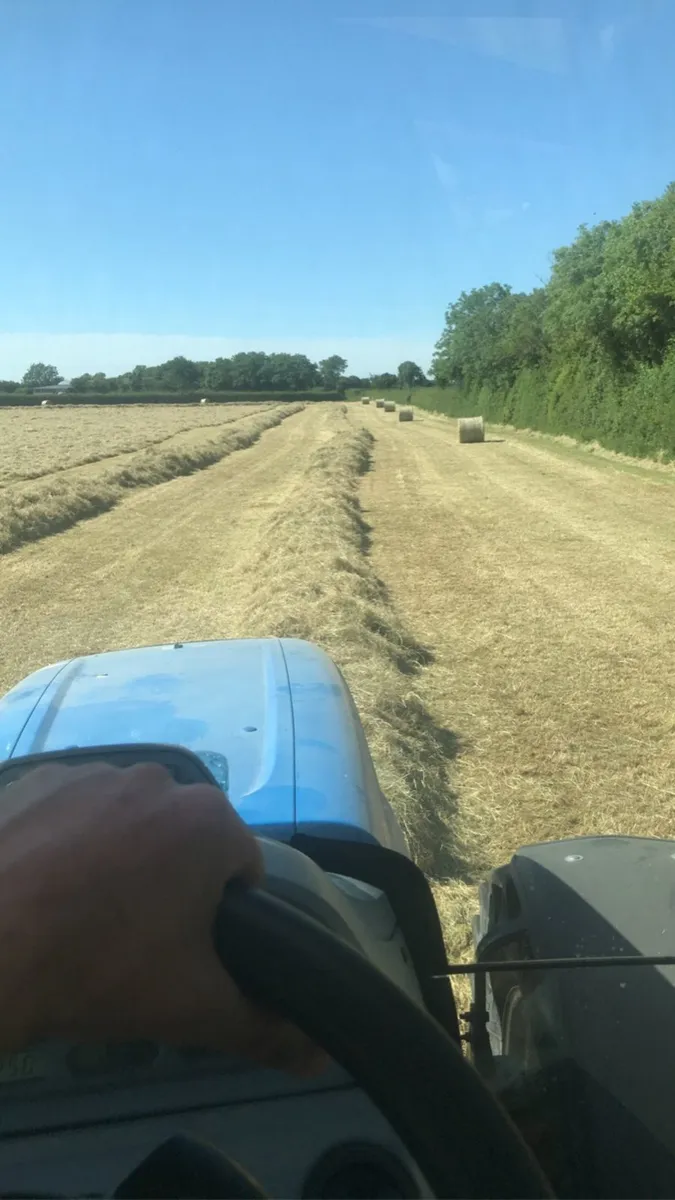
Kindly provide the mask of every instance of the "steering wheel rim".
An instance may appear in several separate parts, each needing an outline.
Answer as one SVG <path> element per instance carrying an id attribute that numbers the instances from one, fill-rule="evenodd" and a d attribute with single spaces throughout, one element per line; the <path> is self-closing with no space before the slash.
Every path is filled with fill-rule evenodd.
<path id="1" fill-rule="evenodd" d="M 522 1137 L 472 1067 L 438 1023 L 364 957 L 313 918 L 267 892 L 231 884 L 226 891 L 214 924 L 214 942 L 222 964 L 246 996 L 292 1021 L 354 1078 L 399 1136 L 437 1197 L 486 1199 L 498 1197 L 534 1200 L 554 1196 L 549 1184 Z"/>

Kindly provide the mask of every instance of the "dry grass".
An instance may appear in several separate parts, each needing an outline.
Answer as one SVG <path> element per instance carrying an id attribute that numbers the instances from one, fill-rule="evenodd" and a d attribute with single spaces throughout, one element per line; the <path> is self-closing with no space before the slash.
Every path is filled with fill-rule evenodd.
<path id="1" fill-rule="evenodd" d="M 217 405 L 205 410 L 195 405 L 149 405 L 121 407 L 92 406 L 33 408 L 0 408 L 0 486 L 38 478 L 70 468 L 159 445 L 164 441 L 188 430 L 216 428 L 268 406 Z"/>
<path id="2" fill-rule="evenodd" d="M 654 459 L 632 456 L 610 450 L 596 441 L 580 441 L 567 435 L 548 435 L 536 430 L 515 428 L 510 426 L 501 427 L 510 434 L 523 440 L 542 441 L 544 449 L 550 452 L 559 446 L 581 454 L 591 455 L 597 460 L 603 460 L 616 466 L 637 467 L 646 470 L 655 470 L 675 479 L 675 463 L 667 459 L 664 451 L 660 451 Z"/>
<path id="3" fill-rule="evenodd" d="M 38 666 L 88 653 L 152 643 L 231 636 L 240 587 L 240 563 L 256 544 L 272 510 L 293 490 L 324 431 L 327 410 L 309 407 L 263 433 L 260 440 L 204 470 L 154 486 L 130 490 L 124 502 L 99 516 L 0 557 L 0 613 L 2 617 L 2 653 L 0 657 L 0 694 Z"/>
<path id="4" fill-rule="evenodd" d="M 675 628 L 673 624 L 675 491 L 622 470 L 610 471 L 596 465 L 593 457 L 546 452 L 546 443 L 488 442 L 479 455 L 466 457 L 455 441 L 455 423 L 432 420 L 415 426 L 403 442 L 363 410 L 361 419 L 378 430 L 375 469 L 363 480 L 363 509 L 374 527 L 372 559 L 409 631 L 433 647 L 434 658 L 418 687 L 436 722 L 450 724 L 462 746 L 451 778 L 457 797 L 457 837 L 466 849 L 474 881 L 524 843 L 593 832 L 675 836 L 675 671 Z M 464 882 L 437 889 L 452 955 L 466 956 L 469 949 L 468 915 L 476 908 L 475 894 Z"/>
<path id="5" fill-rule="evenodd" d="M 369 530 L 359 509 L 358 480 L 369 468 L 373 436 L 364 429 L 354 429 L 336 415 L 337 431 L 314 455 L 284 506 L 271 515 L 257 546 L 241 566 L 242 585 L 236 633 L 241 636 L 272 635 L 305 638 L 322 645 L 343 670 L 360 712 L 381 783 L 402 824 L 417 860 L 429 871 L 454 874 L 463 872 L 463 851 L 452 830 L 453 796 L 447 768 L 457 749 L 453 736 L 432 720 L 417 691 L 417 676 L 431 657 L 427 649 L 410 636 L 391 605 L 387 591 L 369 560 Z"/>
<path id="6" fill-rule="evenodd" d="M 28 484 L 8 485 L 0 491 L 0 554 L 8 553 L 24 544 L 64 530 L 79 521 L 93 517 L 114 507 L 131 489 L 150 486 L 204 469 L 238 450 L 253 444 L 264 431 L 278 424 L 286 417 L 300 410 L 301 405 L 269 406 L 264 411 L 242 414 L 240 409 L 236 421 L 232 415 L 210 427 L 204 427 L 162 438 L 159 445 L 132 453 L 102 458 L 96 465 L 68 469 Z"/>

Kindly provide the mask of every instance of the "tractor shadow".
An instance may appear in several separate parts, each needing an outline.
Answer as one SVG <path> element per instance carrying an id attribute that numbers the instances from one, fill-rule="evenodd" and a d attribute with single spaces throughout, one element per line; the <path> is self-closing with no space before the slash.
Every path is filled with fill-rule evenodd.
<path id="1" fill-rule="evenodd" d="M 364 615 L 364 625 L 369 632 L 375 634 L 384 641 L 387 655 L 394 663 L 401 674 L 408 675 L 415 675 L 436 661 L 432 650 L 420 642 L 407 632 L 395 621 L 388 622 L 386 617 L 378 612 L 371 610 Z"/>
<path id="2" fill-rule="evenodd" d="M 475 879 L 476 863 L 470 860 L 458 834 L 458 797 L 451 778 L 456 758 L 465 748 L 459 736 L 452 730 L 436 722 L 420 698 L 413 694 L 395 699 L 387 698 L 378 708 L 375 715 L 381 730 L 386 728 L 386 756 L 389 775 L 403 786 L 402 817 L 414 859 L 425 872 L 440 881 L 459 880 L 470 882 Z"/>

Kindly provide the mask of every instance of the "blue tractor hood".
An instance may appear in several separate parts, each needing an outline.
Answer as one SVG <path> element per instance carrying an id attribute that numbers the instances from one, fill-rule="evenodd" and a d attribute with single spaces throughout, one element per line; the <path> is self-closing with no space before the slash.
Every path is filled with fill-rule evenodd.
<path id="1" fill-rule="evenodd" d="M 0 701 L 0 760 L 52 750 L 112 744 L 157 742 L 185 746 L 203 759 L 246 823 L 261 835 L 287 841 L 296 832 L 372 841 L 408 855 L 406 842 L 391 808 L 380 789 L 356 709 L 344 679 L 332 660 L 315 645 L 301 640 L 268 638 L 161 645 L 86 656 L 45 667 L 26 678 Z"/>

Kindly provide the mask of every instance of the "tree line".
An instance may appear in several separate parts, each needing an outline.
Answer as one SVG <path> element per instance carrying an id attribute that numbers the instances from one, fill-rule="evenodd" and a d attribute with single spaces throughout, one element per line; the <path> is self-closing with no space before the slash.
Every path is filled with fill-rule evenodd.
<path id="1" fill-rule="evenodd" d="M 447 310 L 444 328 L 435 350 L 431 371 L 438 386 L 451 389 L 445 408 L 457 415 L 480 408 L 491 420 L 599 441 L 611 448 L 631 454 L 663 454 L 675 458 L 675 182 L 658 199 L 635 204 L 627 217 L 590 226 L 582 225 L 574 242 L 555 251 L 549 282 L 528 293 L 516 293 L 506 284 L 494 282 L 462 294 Z"/>
<path id="2" fill-rule="evenodd" d="M 155 367 L 140 365 L 119 376 L 107 376 L 103 372 L 83 374 L 68 381 L 70 390 L 77 393 L 130 393 L 195 392 L 201 390 L 215 392 L 292 392 L 305 392 L 317 389 L 329 391 L 371 387 L 375 388 L 424 386 L 428 382 L 419 366 L 411 361 L 401 362 L 396 373 L 386 373 L 365 378 L 347 374 L 348 361 L 337 354 L 315 363 L 303 354 L 243 352 L 228 358 L 217 358 L 213 361 L 198 362 L 179 355 Z M 53 386 L 63 382 L 63 377 L 53 364 L 32 363 L 20 381 L 0 381 L 0 392 L 26 391 Z"/>

